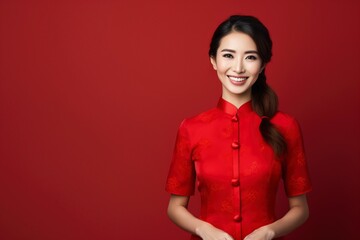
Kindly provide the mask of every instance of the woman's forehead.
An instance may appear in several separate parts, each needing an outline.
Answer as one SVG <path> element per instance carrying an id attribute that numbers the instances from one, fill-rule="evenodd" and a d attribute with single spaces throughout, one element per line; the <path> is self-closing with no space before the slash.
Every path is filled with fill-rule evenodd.
<path id="1" fill-rule="evenodd" d="M 257 47 L 253 39 L 248 35 L 242 32 L 231 32 L 222 38 L 219 45 L 219 49 L 217 50 L 221 51 L 225 49 L 236 51 L 257 51 Z"/>

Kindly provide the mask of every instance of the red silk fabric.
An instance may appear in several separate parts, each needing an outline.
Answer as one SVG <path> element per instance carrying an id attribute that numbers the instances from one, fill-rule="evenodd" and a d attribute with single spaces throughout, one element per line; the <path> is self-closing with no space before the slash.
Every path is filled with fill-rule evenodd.
<path id="1" fill-rule="evenodd" d="M 165 189 L 172 194 L 187 196 L 193 195 L 196 184 L 201 197 L 201 207 L 200 218 L 227 232 L 236 240 L 240 240 L 257 228 L 270 223 L 276 220 L 275 211 L 276 192 L 281 179 L 283 179 L 285 191 L 289 197 L 303 194 L 311 190 L 311 185 L 304 153 L 301 131 L 297 122 L 294 118 L 279 111 L 270 121 L 276 126 L 286 139 L 288 149 L 287 154 L 279 158 L 275 156 L 273 150 L 263 139 L 259 130 L 261 119 L 252 109 L 251 101 L 244 104 L 238 109 L 233 105 L 221 98 L 217 107 L 190 118 L 184 120 L 179 127 L 172 161 Z M 201 239 L 196 236 L 192 236 L 192 239 Z"/>

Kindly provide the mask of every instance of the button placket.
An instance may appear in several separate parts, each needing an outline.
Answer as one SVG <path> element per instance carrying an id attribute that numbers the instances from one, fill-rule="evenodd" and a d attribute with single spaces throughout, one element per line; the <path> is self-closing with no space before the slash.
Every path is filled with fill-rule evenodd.
<path id="1" fill-rule="evenodd" d="M 239 175 L 240 153 L 240 148 L 239 125 L 239 120 L 240 120 L 237 114 L 235 114 L 231 119 L 233 127 L 233 140 L 231 144 L 233 159 L 233 172 L 231 181 L 231 185 L 233 189 L 234 212 L 233 220 L 236 224 L 241 223 L 242 218 L 241 216 L 240 207 L 241 209 L 240 202 L 240 182 Z M 240 238 L 241 233 L 240 231 L 241 227 L 236 227 L 236 238 Z"/>

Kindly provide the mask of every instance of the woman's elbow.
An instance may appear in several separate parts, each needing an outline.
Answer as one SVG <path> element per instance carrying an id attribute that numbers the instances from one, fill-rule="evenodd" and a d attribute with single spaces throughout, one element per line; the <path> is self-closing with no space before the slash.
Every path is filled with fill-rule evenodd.
<path id="1" fill-rule="evenodd" d="M 170 204 L 169 202 L 167 209 L 167 216 L 171 219 L 172 219 L 173 211 L 172 206 L 171 208 Z"/>
<path id="2" fill-rule="evenodd" d="M 305 223 L 307 221 L 310 216 L 309 206 L 308 208 L 307 204 L 304 209 L 303 218 Z"/>

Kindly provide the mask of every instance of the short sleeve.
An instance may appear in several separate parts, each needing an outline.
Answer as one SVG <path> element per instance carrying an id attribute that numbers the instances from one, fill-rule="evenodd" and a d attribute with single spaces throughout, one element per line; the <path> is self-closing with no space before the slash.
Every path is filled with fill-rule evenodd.
<path id="1" fill-rule="evenodd" d="M 165 190 L 170 193 L 185 196 L 189 196 L 194 194 L 195 182 L 195 170 L 194 163 L 191 157 L 191 144 L 186 126 L 186 119 L 180 125 L 178 131 L 174 150 L 172 160 L 167 178 Z"/>
<path id="2" fill-rule="evenodd" d="M 298 122 L 293 118 L 289 127 L 286 131 L 285 138 L 287 142 L 287 152 L 285 156 L 283 170 L 283 177 L 285 190 L 288 197 L 297 196 L 311 191 L 312 187 L 309 174 L 308 167 L 305 155 L 302 135 L 300 127 Z"/>

